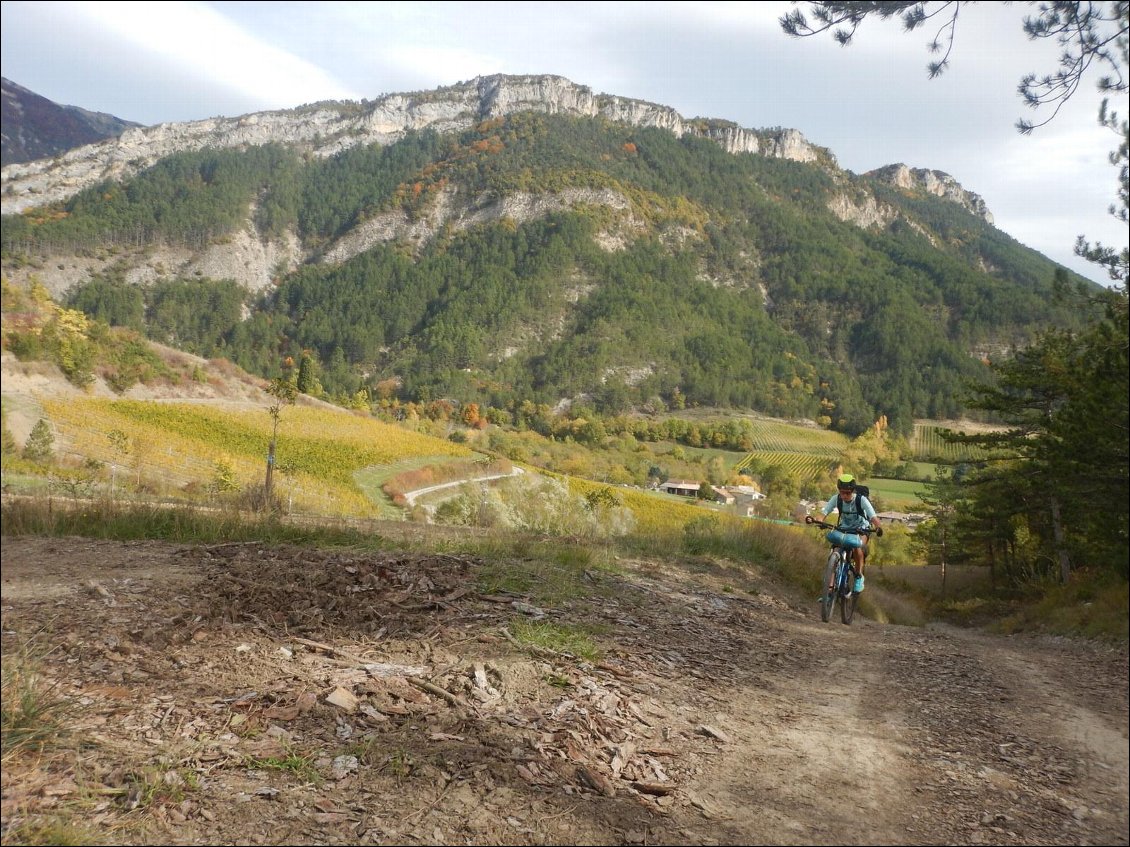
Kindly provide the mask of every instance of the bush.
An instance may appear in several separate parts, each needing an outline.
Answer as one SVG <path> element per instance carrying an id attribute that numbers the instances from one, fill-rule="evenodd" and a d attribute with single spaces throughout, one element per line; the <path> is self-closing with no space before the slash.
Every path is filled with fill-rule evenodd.
<path id="1" fill-rule="evenodd" d="M 437 520 L 458 524 L 521 530 L 556 536 L 602 537 L 628 534 L 634 527 L 634 517 L 628 509 L 618 504 L 615 498 L 598 497 L 599 502 L 592 504 L 582 496 L 572 494 L 565 483 L 531 474 L 506 479 L 494 487 L 483 487 L 477 490 L 468 486 L 460 496 L 441 505 L 436 512 Z"/>

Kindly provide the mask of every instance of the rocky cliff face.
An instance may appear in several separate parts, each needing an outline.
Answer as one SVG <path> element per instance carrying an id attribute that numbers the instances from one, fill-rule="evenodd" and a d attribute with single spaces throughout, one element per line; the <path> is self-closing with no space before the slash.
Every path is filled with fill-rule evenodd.
<path id="1" fill-rule="evenodd" d="M 994 219 L 985 202 L 980 196 L 963 188 L 952 176 L 940 171 L 925 169 L 913 169 L 902 163 L 887 166 L 869 172 L 865 175 L 880 181 L 885 182 L 907 191 L 922 191 L 954 202 L 992 224 Z"/>
<path id="2" fill-rule="evenodd" d="M 291 110 L 128 129 L 120 137 L 73 149 L 57 157 L 3 167 L 2 213 L 13 214 L 63 200 L 102 180 L 128 178 L 171 154 L 208 148 L 250 146 L 271 143 L 294 145 L 314 155 L 329 156 L 356 144 L 392 144 L 409 132 L 428 129 L 443 133 L 463 130 L 483 120 L 525 111 L 593 117 L 709 139 L 733 154 L 752 154 L 816 164 L 832 170 L 846 189 L 829 201 L 828 208 L 841 219 L 863 228 L 885 228 L 900 214 L 860 185 L 850 191 L 831 151 L 813 145 L 793 129 L 750 130 L 720 119 L 684 118 L 671 108 L 639 100 L 600 94 L 556 75 L 518 76 L 494 75 L 431 91 L 388 95 L 371 102 L 317 104 Z M 600 233 L 597 241 L 606 249 L 620 249 L 640 224 L 632 219 L 628 198 L 611 190 L 573 189 L 542 195 L 519 193 L 499 198 L 466 197 L 453 186 L 441 194 L 425 215 L 411 218 L 399 210 L 373 216 L 312 256 L 292 233 L 275 242 L 264 241 L 255 230 L 251 208 L 244 228 L 223 242 L 199 251 L 150 244 L 129 262 L 128 281 L 144 285 L 166 276 L 231 278 L 253 291 L 267 287 L 280 268 L 291 269 L 309 259 L 332 264 L 342 262 L 379 244 L 398 240 L 421 247 L 443 226 L 457 231 L 508 217 L 519 223 L 562 209 L 591 205 L 607 207 L 619 215 L 620 226 Z M 965 190 L 948 174 L 897 164 L 867 174 L 906 191 L 922 191 L 955 202 L 992 223 L 992 216 L 979 196 Z M 84 257 L 56 257 L 35 273 L 56 296 L 124 257 L 101 255 Z M 30 266 L 5 270 L 16 282 L 34 271 Z"/>
<path id="3" fill-rule="evenodd" d="M 371 102 L 323 104 L 291 110 L 130 129 L 117 138 L 69 150 L 60 157 L 4 166 L 2 173 L 4 192 L 0 204 L 3 214 L 13 214 L 61 201 L 102 180 L 127 178 L 171 154 L 208 148 L 278 143 L 298 145 L 318 156 L 329 156 L 356 144 L 391 144 L 411 130 L 461 131 L 484 119 L 525 111 L 604 118 L 637 126 L 662 128 L 680 136 L 691 134 L 713 139 L 730 153 L 751 153 L 806 162 L 835 161 L 830 152 L 811 144 L 795 129 L 757 131 L 719 123 L 684 118 L 668 107 L 633 99 L 593 93 L 591 89 L 554 75 L 519 76 L 495 75 L 428 92 L 388 95 Z"/>

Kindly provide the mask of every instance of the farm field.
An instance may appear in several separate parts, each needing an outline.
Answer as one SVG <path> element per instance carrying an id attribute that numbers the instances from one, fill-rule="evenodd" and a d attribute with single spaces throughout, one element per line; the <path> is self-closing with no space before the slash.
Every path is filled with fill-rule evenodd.
<path id="1" fill-rule="evenodd" d="M 943 429 L 951 429 L 968 434 L 979 432 L 991 431 L 992 428 L 982 424 L 962 422 L 919 421 L 915 424 L 910 446 L 914 459 L 923 462 L 938 462 L 946 464 L 984 459 L 989 455 L 986 451 L 973 448 L 967 445 L 951 444 L 942 438 Z"/>
<path id="2" fill-rule="evenodd" d="M 223 409 L 195 404 L 74 398 L 43 401 L 44 410 L 69 451 L 102 463 L 152 487 L 158 480 L 165 494 L 205 489 L 223 475 L 234 488 L 252 485 L 264 476 L 266 453 L 271 434 L 271 419 L 264 408 Z M 470 457 L 473 453 L 465 447 L 347 412 L 290 406 L 282 411 L 278 437 L 279 494 L 301 511 L 357 517 L 370 517 L 379 501 L 366 496 L 353 475 L 362 468 L 386 465 L 412 458 Z"/>
<path id="3" fill-rule="evenodd" d="M 43 398 L 38 407 L 57 437 L 57 452 L 89 478 L 88 488 L 119 496 L 204 503 L 262 483 L 272 423 L 265 406 L 227 407 L 188 402 L 160 402 L 89 397 Z M 466 446 L 342 410 L 289 405 L 282 409 L 278 434 L 275 492 L 290 511 L 331 517 L 399 519 L 408 513 L 394 505 L 380 487 L 387 481 L 406 472 L 465 463 L 471 476 L 486 457 Z M 648 529 L 677 528 L 702 514 L 702 507 L 635 489 L 615 488 L 619 500 L 633 512 L 637 527 Z M 570 489 L 581 495 L 609 487 L 604 483 L 570 477 Z"/>
<path id="4" fill-rule="evenodd" d="M 871 478 L 868 482 L 873 498 L 877 500 L 877 508 L 881 511 L 915 511 L 922 508 L 922 504 L 918 495 L 926 491 L 925 483 L 896 479 Z"/>
<path id="5" fill-rule="evenodd" d="M 234 403 L 200 401 L 176 396 L 154 400 L 30 391 L 10 393 L 19 380 L 5 380 L 5 409 L 19 411 L 24 420 L 48 419 L 58 440 L 57 451 L 74 469 L 87 462 L 102 479 L 93 485 L 95 490 L 187 501 L 214 502 L 218 493 L 236 493 L 263 482 L 271 422 L 265 401 Z M 400 519 L 407 515 L 381 488 L 388 480 L 406 472 L 486 460 L 471 444 L 458 443 L 334 407 L 299 404 L 282 408 L 278 438 L 275 489 L 289 510 L 313 514 Z M 740 414 L 731 417 L 751 440 L 749 452 L 662 442 L 645 445 L 656 459 L 679 452 L 687 461 L 670 461 L 672 475 L 701 473 L 709 463 L 720 461 L 728 471 L 780 466 L 804 483 L 824 475 L 837 464 L 850 443 L 845 435 L 799 423 Z M 666 520 L 678 527 L 703 507 L 680 501 L 669 501 L 638 489 L 616 486 L 617 495 L 639 515 L 644 525 L 657 526 Z M 923 420 L 916 427 L 917 474 L 926 478 L 937 471 L 926 455 L 960 457 L 961 453 L 941 440 L 940 431 L 948 422 Z M 915 511 L 922 483 L 875 479 L 870 482 L 884 510 Z M 607 482 L 589 482 L 587 473 L 561 468 L 581 490 L 607 486 Z M 625 467 L 640 465 L 639 450 L 622 458 Z M 15 470 L 10 468 L 5 480 L 13 482 Z M 594 471 L 607 470 L 594 461 Z"/>

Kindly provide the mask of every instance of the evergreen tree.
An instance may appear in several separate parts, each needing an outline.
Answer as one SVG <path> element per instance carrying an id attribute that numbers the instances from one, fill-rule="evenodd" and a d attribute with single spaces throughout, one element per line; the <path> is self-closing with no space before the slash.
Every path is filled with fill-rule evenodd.
<path id="1" fill-rule="evenodd" d="M 49 463 L 54 457 L 54 435 L 50 426 L 46 420 L 40 418 L 30 432 L 23 449 L 23 457 L 31 461 L 42 464 Z"/>

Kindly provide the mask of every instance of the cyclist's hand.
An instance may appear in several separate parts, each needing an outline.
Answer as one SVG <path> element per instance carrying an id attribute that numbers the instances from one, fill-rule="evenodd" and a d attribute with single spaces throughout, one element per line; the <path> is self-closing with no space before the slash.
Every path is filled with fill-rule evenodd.
<path id="1" fill-rule="evenodd" d="M 805 523 L 807 524 L 811 524 L 815 522 L 813 517 L 810 515 L 806 515 L 805 518 Z"/>
<path id="2" fill-rule="evenodd" d="M 877 527 L 876 530 L 876 535 L 880 537 L 882 537 L 884 533 L 884 531 L 882 527 Z"/>

